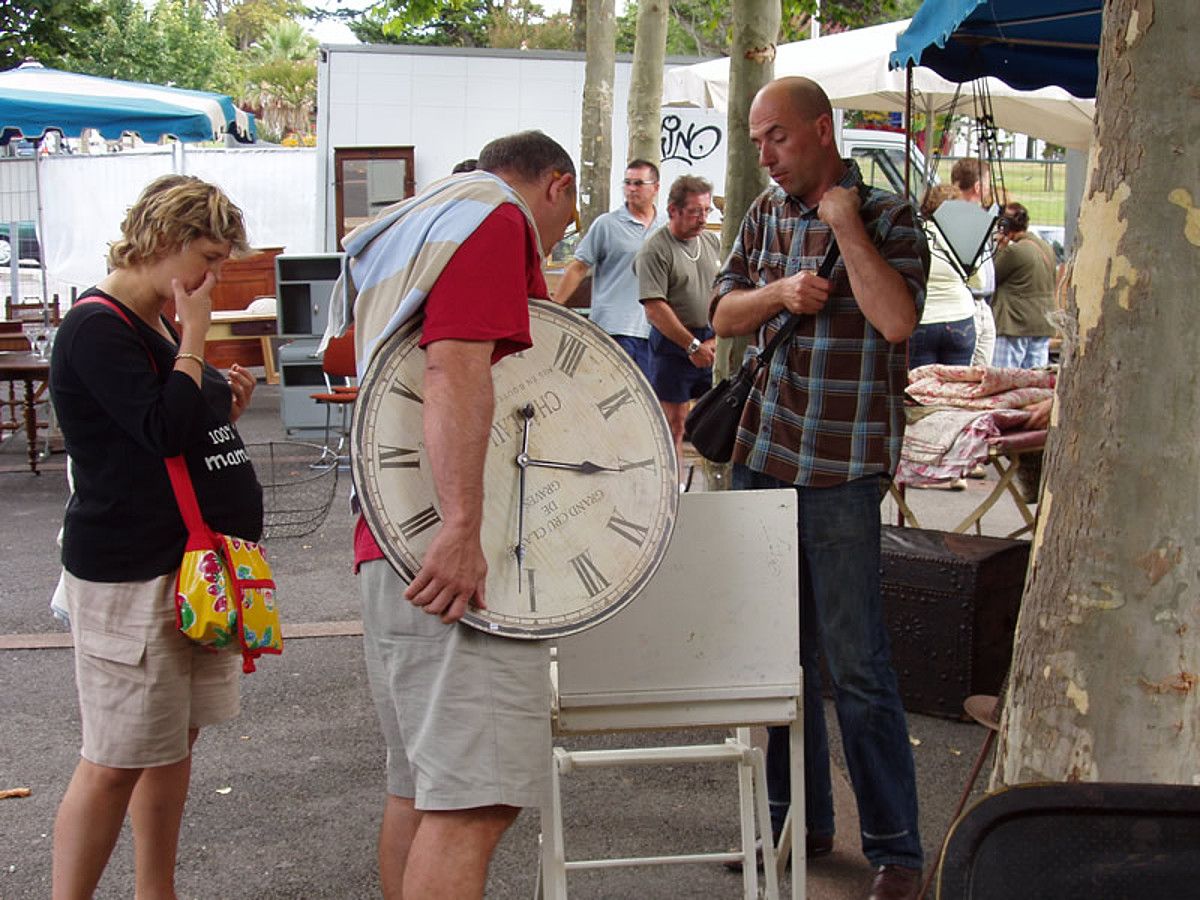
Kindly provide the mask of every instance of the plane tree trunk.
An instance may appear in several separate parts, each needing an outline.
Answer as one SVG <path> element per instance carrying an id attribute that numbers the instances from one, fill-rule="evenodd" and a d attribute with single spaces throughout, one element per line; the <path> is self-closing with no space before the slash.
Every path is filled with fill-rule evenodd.
<path id="1" fill-rule="evenodd" d="M 1079 222 L 1080 240 L 1069 285 L 1064 361 L 1050 437 L 1038 528 L 1022 607 L 992 787 L 1035 781 L 1112 781 L 1200 784 L 1200 370 L 1196 365 L 1200 328 L 1195 301 L 1200 259 L 1200 146 L 1195 109 L 1200 61 L 1188 4 L 1133 0 L 1108 0 L 1104 12 L 1100 78 L 1089 182 Z"/>
<path id="2" fill-rule="evenodd" d="M 609 208 L 612 155 L 612 126 L 615 67 L 615 31 L 614 0 L 587 0 L 587 17 L 585 79 L 582 102 L 580 181 L 579 197 L 581 221 L 584 229 Z"/>
<path id="3" fill-rule="evenodd" d="M 638 11 L 628 107 L 629 135 L 627 160 L 644 159 L 659 164 L 661 156 L 661 121 L 662 91 L 668 19 L 668 0 L 640 0 Z"/>

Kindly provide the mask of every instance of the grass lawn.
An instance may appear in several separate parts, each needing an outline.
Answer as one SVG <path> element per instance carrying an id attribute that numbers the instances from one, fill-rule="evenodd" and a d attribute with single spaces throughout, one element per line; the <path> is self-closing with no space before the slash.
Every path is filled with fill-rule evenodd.
<path id="1" fill-rule="evenodd" d="M 1003 177 L 1003 186 L 1009 200 L 1023 204 L 1029 212 L 1031 224 L 1062 225 L 1064 221 L 1066 174 L 1066 165 L 1061 162 L 1021 161 L 1005 161 L 998 168 Z M 951 158 L 938 159 L 938 178 L 944 182 L 949 180 L 951 168 L 956 160 Z"/>

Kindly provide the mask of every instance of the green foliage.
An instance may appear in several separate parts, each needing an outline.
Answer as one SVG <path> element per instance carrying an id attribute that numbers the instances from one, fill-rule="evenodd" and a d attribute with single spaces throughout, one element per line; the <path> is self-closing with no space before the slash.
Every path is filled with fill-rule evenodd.
<path id="1" fill-rule="evenodd" d="M 308 9 L 298 0 L 242 0 L 231 5 L 219 19 L 230 41 L 240 50 L 246 50 L 262 39 L 270 27 L 280 22 L 286 22 L 304 16 Z"/>
<path id="2" fill-rule="evenodd" d="M 0 69 L 12 68 L 28 58 L 33 58 L 48 66 L 60 67 L 63 58 L 84 52 L 87 45 L 82 38 L 101 21 L 101 10 L 93 0 L 0 0 Z"/>
<path id="3" fill-rule="evenodd" d="M 467 47 L 487 47 L 541 49 L 573 49 L 574 33 L 571 18 L 563 13 L 548 17 L 543 7 L 531 0 L 410 0 L 384 0 L 347 24 L 357 38 L 365 42 Z"/>
<path id="4" fill-rule="evenodd" d="M 447 46 L 474 47 L 487 46 L 487 30 L 492 6 L 484 0 L 451 0 L 443 3 L 436 0 L 385 0 L 365 12 L 358 20 L 348 23 L 353 34 L 363 42 Z"/>
<path id="5" fill-rule="evenodd" d="M 671 0 L 666 54 L 709 57 L 727 54 L 732 42 L 733 26 L 732 4 L 711 0 Z M 822 31 L 842 30 L 893 21 L 911 15 L 922 0 L 822 0 Z M 782 15 L 780 43 L 802 40 L 809 36 L 812 16 L 816 7 L 815 0 L 782 0 Z M 617 52 L 632 52 L 636 30 L 637 0 L 631 0 L 618 20 L 617 39 Z"/>
<path id="6" fill-rule="evenodd" d="M 237 95 L 240 102 L 254 109 L 259 118 L 260 131 L 266 139 L 278 141 L 290 133 L 306 134 L 312 130 L 312 114 L 315 107 L 317 41 L 296 22 L 281 20 L 270 26 L 258 42 L 245 53 L 246 64 L 244 84 Z"/>
<path id="7" fill-rule="evenodd" d="M 101 0 L 102 20 L 85 38 L 86 52 L 68 57 L 65 67 L 82 73 L 193 89 L 232 93 L 240 81 L 238 54 L 217 24 L 206 17 L 203 4 L 196 0 L 160 0 L 152 10 L 146 10 L 138 0 Z"/>

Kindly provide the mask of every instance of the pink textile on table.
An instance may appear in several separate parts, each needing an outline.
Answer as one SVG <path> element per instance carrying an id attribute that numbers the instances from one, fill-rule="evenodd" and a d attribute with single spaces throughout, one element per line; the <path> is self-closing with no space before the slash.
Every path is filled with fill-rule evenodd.
<path id="1" fill-rule="evenodd" d="M 929 410 L 910 409 L 901 454 L 895 478 L 897 484 L 924 485 L 962 477 L 977 465 L 988 460 L 989 440 L 996 438 L 1002 431 L 1020 427 L 1030 417 L 1026 411 L 1013 409 L 999 409 L 987 411 L 942 408 Z"/>
<path id="2" fill-rule="evenodd" d="M 939 364 L 930 364 L 910 371 L 907 393 L 912 399 L 924 406 L 945 406 L 972 409 L 1018 409 L 1053 396 L 1056 377 L 1053 371 L 973 366 L 951 366 Z"/>

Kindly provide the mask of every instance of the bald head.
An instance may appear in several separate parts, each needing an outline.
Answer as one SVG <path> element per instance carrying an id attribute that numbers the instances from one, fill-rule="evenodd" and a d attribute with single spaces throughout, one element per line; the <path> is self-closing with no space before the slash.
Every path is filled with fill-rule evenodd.
<path id="1" fill-rule="evenodd" d="M 759 90 L 754 102 L 758 103 L 760 99 L 782 104 L 788 107 L 803 120 L 812 121 L 823 115 L 832 116 L 832 106 L 823 89 L 813 80 L 799 76 L 789 76 L 772 81 Z"/>
<path id="2" fill-rule="evenodd" d="M 770 82 L 757 93 L 749 112 L 749 135 L 759 152 L 759 164 L 768 169 L 773 180 L 791 195 L 814 205 L 827 188 L 838 181 L 844 169 L 836 144 L 831 104 L 823 89 L 811 79 L 800 77 L 787 77 Z"/>

